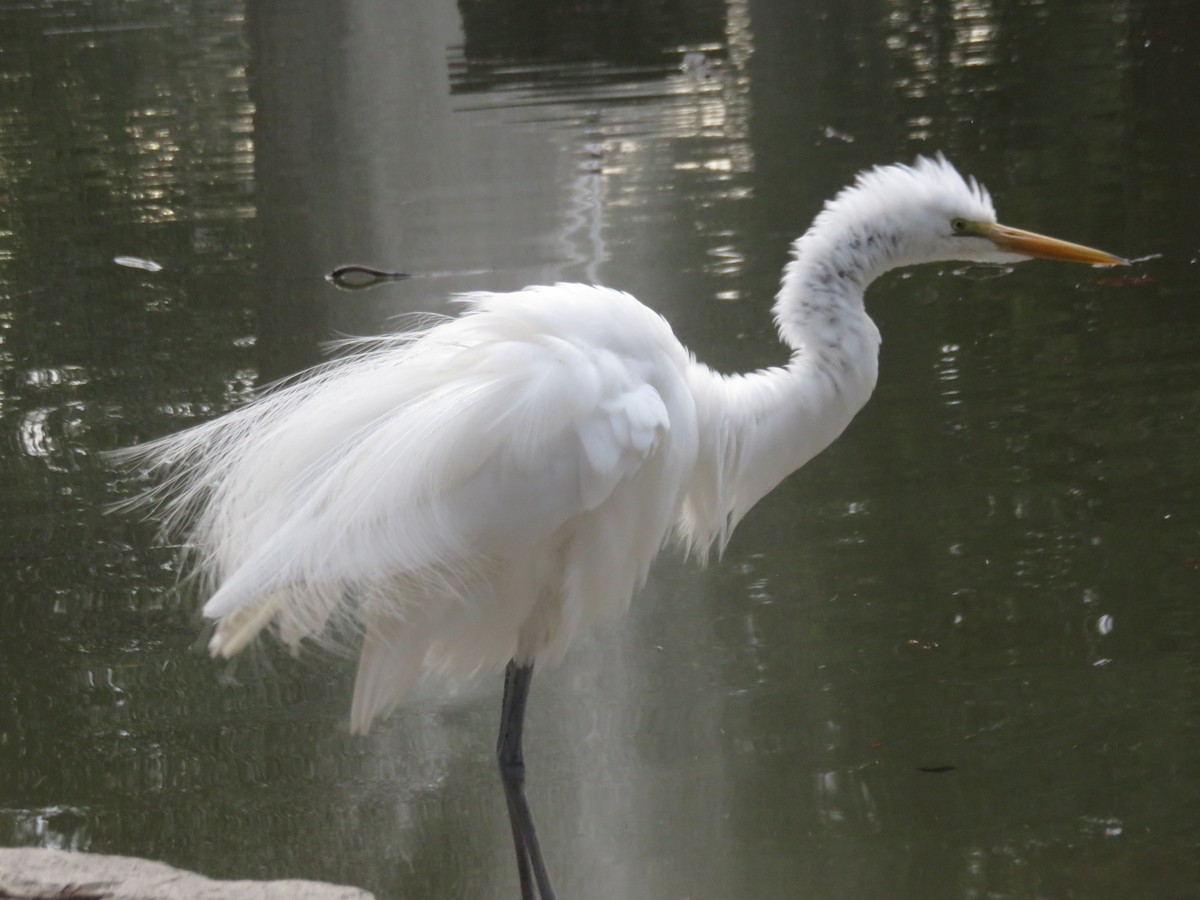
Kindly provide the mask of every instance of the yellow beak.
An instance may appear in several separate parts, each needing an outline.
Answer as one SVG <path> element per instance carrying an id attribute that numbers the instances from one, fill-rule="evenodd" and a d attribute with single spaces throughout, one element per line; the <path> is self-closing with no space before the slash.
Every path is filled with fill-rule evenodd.
<path id="1" fill-rule="evenodd" d="M 980 223 L 977 230 L 980 235 L 988 238 L 1003 250 L 1027 256 L 1059 261 L 1112 266 L 1130 264 L 1127 260 L 1099 250 L 999 224 Z"/>

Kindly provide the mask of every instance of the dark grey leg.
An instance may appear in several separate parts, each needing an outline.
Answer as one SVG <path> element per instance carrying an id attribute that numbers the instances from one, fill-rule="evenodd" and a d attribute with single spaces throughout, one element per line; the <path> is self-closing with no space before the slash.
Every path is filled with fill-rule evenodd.
<path id="1" fill-rule="evenodd" d="M 500 729 L 497 745 L 497 753 L 514 841 L 523 900 L 556 900 L 541 853 L 532 816 L 524 793 L 525 773 L 522 746 L 522 737 L 526 702 L 533 671 L 532 664 L 520 666 L 510 661 L 506 669 Z M 536 882 L 537 894 L 533 891 Z"/>

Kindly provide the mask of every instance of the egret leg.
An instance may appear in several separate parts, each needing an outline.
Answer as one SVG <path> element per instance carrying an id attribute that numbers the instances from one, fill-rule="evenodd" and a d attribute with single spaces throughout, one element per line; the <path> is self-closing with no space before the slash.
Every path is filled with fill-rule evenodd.
<path id="1" fill-rule="evenodd" d="M 498 762 L 505 794 L 514 843 L 520 880 L 522 900 L 556 900 L 542 856 L 532 816 L 525 795 L 525 769 L 522 746 L 522 738 L 526 703 L 533 672 L 532 664 L 520 665 L 511 660 L 506 669 L 501 721 L 497 747 Z M 536 882 L 537 894 L 533 891 Z"/>

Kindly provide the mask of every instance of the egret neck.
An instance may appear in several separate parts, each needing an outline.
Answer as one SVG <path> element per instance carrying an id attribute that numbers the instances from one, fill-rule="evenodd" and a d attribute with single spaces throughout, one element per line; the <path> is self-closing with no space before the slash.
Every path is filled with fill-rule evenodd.
<path id="1" fill-rule="evenodd" d="M 886 228 L 886 216 L 878 224 L 866 226 L 853 216 L 840 215 L 836 203 L 826 209 L 809 230 L 794 242 L 773 311 L 780 338 L 793 351 L 787 365 L 743 374 L 723 375 L 697 364 L 692 374 L 703 444 L 684 512 L 684 538 L 691 551 L 703 559 L 710 544 L 722 550 L 734 526 L 758 500 L 833 442 L 867 401 L 877 381 L 880 332 L 865 310 L 864 295 L 867 286 L 883 272 L 904 264 L 901 235 Z"/>

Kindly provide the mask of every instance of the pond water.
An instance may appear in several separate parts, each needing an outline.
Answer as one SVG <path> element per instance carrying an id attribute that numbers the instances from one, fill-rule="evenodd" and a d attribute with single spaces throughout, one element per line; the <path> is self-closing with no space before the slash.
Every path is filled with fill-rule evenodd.
<path id="1" fill-rule="evenodd" d="M 1200 893 L 1200 458 L 1200 307 L 1195 303 L 1197 147 L 1200 37 L 1191 3 L 1180 0 L 953 0 L 718 0 L 542 5 L 513 3 L 68 0 L 0 7 L 0 536 L 0 842 L 155 857 L 217 877 L 306 877 L 361 885 L 383 898 L 516 897 L 507 820 L 492 758 L 500 684 L 482 684 L 450 705 L 414 704 L 363 739 L 347 733 L 353 662 L 315 654 L 294 660 L 270 645 L 229 667 L 207 659 L 195 599 L 176 591 L 176 553 L 140 515 L 111 509 L 140 486 L 100 455 L 242 406 L 258 387 L 317 362 L 329 337 L 385 331 L 402 312 L 447 311 L 451 293 L 577 279 L 625 288 L 664 314 L 699 357 L 727 371 L 782 362 L 768 311 L 789 243 L 857 169 L 940 150 L 992 189 L 1002 220 L 1147 260 L 1119 272 L 1031 263 L 997 279 L 949 265 L 889 274 L 867 299 L 884 336 L 879 390 L 842 438 L 752 511 L 721 562 L 702 570 L 666 552 L 627 618 L 599 629 L 534 684 L 527 732 L 530 796 L 560 895 L 581 898 L 1186 898 Z M 419 275 L 343 291 L 324 276 L 343 264 Z"/>

